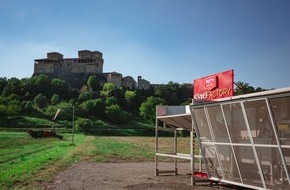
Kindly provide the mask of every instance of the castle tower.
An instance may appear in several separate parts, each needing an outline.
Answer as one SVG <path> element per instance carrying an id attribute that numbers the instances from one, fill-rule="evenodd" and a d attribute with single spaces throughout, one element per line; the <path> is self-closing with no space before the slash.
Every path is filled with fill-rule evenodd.
<path id="1" fill-rule="evenodd" d="M 62 54 L 58 52 L 50 52 L 48 53 L 47 54 L 47 59 L 51 59 L 56 60 L 63 59 L 63 54 Z"/>
<path id="2" fill-rule="evenodd" d="M 137 89 L 144 90 L 145 90 L 149 89 L 151 85 L 150 86 L 150 82 L 144 79 L 143 80 L 141 76 L 138 76 Z"/>
<path id="3" fill-rule="evenodd" d="M 108 82 L 112 83 L 116 85 L 116 87 L 120 88 L 121 86 L 121 84 L 122 74 L 115 72 L 111 72 L 113 73 L 108 73 L 107 76 L 107 82 Z"/>

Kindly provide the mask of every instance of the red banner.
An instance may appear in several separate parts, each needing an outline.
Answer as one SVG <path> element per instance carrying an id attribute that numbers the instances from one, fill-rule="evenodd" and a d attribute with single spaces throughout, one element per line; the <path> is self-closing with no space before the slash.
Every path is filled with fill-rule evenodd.
<path id="1" fill-rule="evenodd" d="M 234 72 L 233 70 L 229 70 L 223 72 L 208 76 L 194 80 L 194 85 L 193 98 L 196 99 L 210 100 L 215 99 L 228 97 L 233 96 L 234 90 L 233 85 L 234 87 Z"/>

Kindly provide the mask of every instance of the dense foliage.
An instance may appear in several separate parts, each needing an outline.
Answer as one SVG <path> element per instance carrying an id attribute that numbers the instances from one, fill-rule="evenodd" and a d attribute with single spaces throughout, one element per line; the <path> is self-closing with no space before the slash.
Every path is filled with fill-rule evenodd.
<path id="1" fill-rule="evenodd" d="M 71 121 L 74 107 L 76 119 L 76 126 L 78 130 L 91 129 L 97 126 L 103 128 L 107 126 L 107 123 L 116 124 L 124 124 L 132 120 L 141 120 L 145 123 L 152 125 L 155 121 L 155 110 L 157 105 L 186 105 L 190 104 L 192 96 L 192 86 L 187 84 L 179 84 L 171 81 L 167 84 L 163 85 L 155 85 L 149 89 L 145 90 L 117 88 L 113 83 L 106 83 L 102 85 L 95 76 L 89 77 L 87 83 L 80 89 L 72 89 L 64 80 L 56 78 L 50 78 L 46 75 L 41 75 L 20 79 L 15 78 L 8 79 L 4 77 L 0 78 L 0 120 L 2 121 L 8 118 L 18 117 L 31 116 L 48 120 L 52 120 L 57 110 L 62 109 L 57 120 L 66 121 Z M 240 81 L 236 83 L 235 95 L 266 90 L 261 88 L 255 88 L 246 83 Z"/>
<path id="2" fill-rule="evenodd" d="M 176 105 L 189 104 L 192 96 L 192 89 L 191 85 L 180 84 L 171 82 L 165 85 L 159 85 L 146 90 L 130 89 L 118 88 L 112 83 L 100 84 L 97 78 L 93 76 L 89 77 L 87 83 L 80 89 L 72 89 L 64 80 L 56 78 L 50 78 L 46 75 L 41 74 L 33 77 L 20 79 L 14 78 L 8 79 L 4 77 L 0 78 L 0 117 L 7 118 L 23 116 L 33 116 L 52 120 L 57 110 L 62 109 L 56 120 L 66 120 L 70 121 L 72 117 L 72 107 L 74 107 L 76 119 L 75 121 L 77 129 L 82 130 L 97 126 L 102 127 L 106 126 L 106 123 L 119 124 L 126 123 L 133 119 L 136 120 L 141 120 L 145 123 L 152 124 L 155 120 L 155 109 L 156 105 Z"/>

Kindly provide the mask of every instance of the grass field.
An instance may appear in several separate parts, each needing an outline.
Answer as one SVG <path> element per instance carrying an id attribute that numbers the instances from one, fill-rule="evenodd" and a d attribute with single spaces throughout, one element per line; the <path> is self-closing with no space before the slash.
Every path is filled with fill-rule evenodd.
<path id="1" fill-rule="evenodd" d="M 103 137 L 87 136 L 80 134 L 75 134 L 75 145 L 71 145 L 71 134 L 64 134 L 64 140 L 59 140 L 55 138 L 37 139 L 33 139 L 23 132 L 6 132 L 0 131 L 0 189 L 31 189 L 34 183 L 36 183 L 47 180 L 53 176 L 58 172 L 66 168 L 67 165 L 82 160 L 89 160 L 97 162 L 127 162 L 154 161 L 155 141 L 155 137 Z M 160 150 L 167 152 L 172 152 L 173 142 L 172 138 L 162 137 L 164 138 L 160 138 Z M 189 138 L 184 138 L 179 138 L 179 151 L 186 153 L 189 153 Z"/>
<path id="2" fill-rule="evenodd" d="M 73 161 L 71 160 L 63 160 L 62 161 L 61 157 L 66 154 L 70 151 L 76 147 L 72 146 L 71 145 L 71 135 L 64 135 L 66 140 L 59 140 L 55 138 L 37 139 L 33 139 L 29 137 L 26 133 L 22 132 L 0 132 L 0 187 L 9 188 L 13 186 L 14 184 L 25 181 L 25 180 L 30 178 L 34 175 L 40 170 L 44 168 L 48 165 L 61 160 L 63 164 Z M 85 137 L 84 135 L 76 135 L 75 142 L 76 146 L 80 145 L 84 141 Z"/>

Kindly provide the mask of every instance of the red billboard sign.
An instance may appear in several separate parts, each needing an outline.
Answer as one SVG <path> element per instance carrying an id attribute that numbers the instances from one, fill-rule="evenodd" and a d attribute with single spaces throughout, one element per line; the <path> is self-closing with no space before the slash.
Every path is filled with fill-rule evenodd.
<path id="1" fill-rule="evenodd" d="M 234 89 L 233 88 L 234 82 L 233 78 L 234 76 L 234 72 L 233 70 L 229 70 L 223 72 L 208 76 L 194 80 L 194 89 L 193 93 L 194 97 L 192 98 L 197 99 L 209 100 L 228 97 L 233 96 Z"/>

